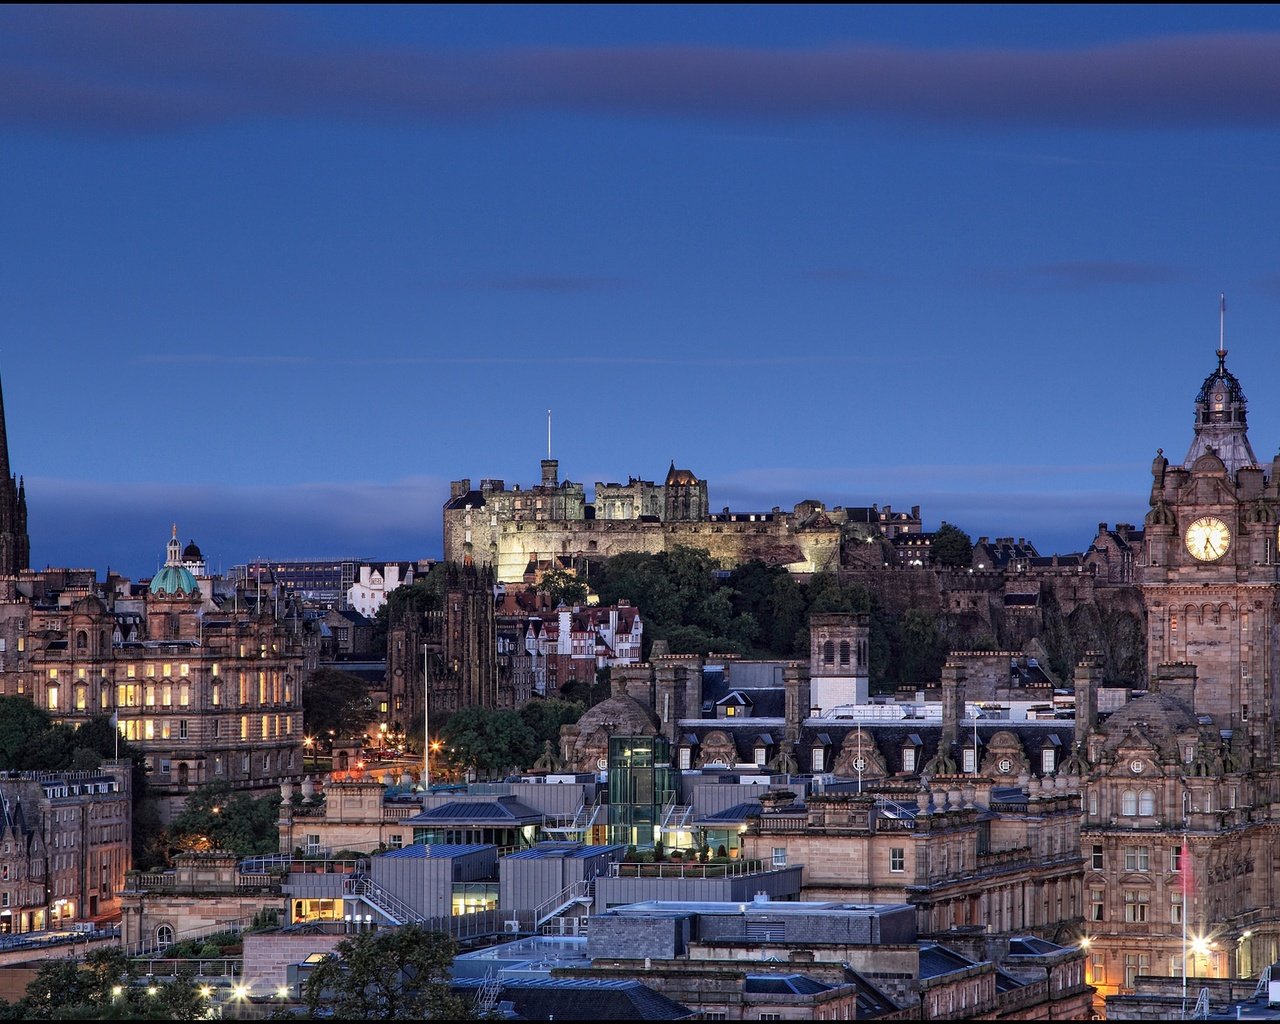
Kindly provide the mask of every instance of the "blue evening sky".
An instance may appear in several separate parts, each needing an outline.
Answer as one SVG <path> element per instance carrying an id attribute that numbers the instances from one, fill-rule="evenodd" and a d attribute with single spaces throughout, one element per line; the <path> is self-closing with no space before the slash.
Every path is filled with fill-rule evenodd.
<path id="1" fill-rule="evenodd" d="M 1101 520 L 1141 522 L 1156 447 L 1181 460 L 1191 439 L 1193 394 L 1216 363 L 1219 291 L 1227 292 L 1229 362 L 1251 399 L 1253 447 L 1268 463 L 1280 442 L 1280 233 L 1280 8 L 1266 7 L 888 7 L 5 8 L 0 10 L 1 356 L 12 465 L 28 484 L 33 563 L 153 571 L 174 520 L 221 567 L 255 557 L 438 557 L 441 505 L 452 477 L 535 483 L 551 407 L 562 476 L 584 481 L 662 478 L 671 459 L 710 480 L 712 507 L 754 512 L 812 497 L 834 504 L 920 504 L 929 528 L 946 519 L 976 535 L 1026 535 L 1044 552 L 1080 550 Z"/>

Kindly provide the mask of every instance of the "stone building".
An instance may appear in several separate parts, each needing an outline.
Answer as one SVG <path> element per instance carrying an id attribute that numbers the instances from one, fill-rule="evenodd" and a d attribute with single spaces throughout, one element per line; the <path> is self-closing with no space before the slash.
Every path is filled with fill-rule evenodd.
<path id="1" fill-rule="evenodd" d="M 863 547 L 868 538 L 897 536 L 920 531 L 919 508 L 896 513 L 889 507 L 827 509 L 820 501 L 803 501 L 789 513 L 777 508 L 761 513 L 710 512 L 707 481 L 672 464 L 663 484 L 632 478 L 625 484 L 596 482 L 593 502 L 587 502 L 584 484 L 559 480 L 557 459 L 542 460 L 542 481 L 533 487 L 507 489 L 503 480 L 484 479 L 477 490 L 468 479 L 454 481 L 443 511 L 445 561 L 492 566 L 500 582 L 520 582 L 530 562 L 593 560 L 628 552 L 659 553 L 682 545 L 706 550 L 728 568 L 756 558 L 800 573 L 839 569 L 844 542 Z"/>
<path id="2" fill-rule="evenodd" d="M 1280 774 L 1277 679 L 1280 675 L 1280 557 L 1277 553 L 1277 524 L 1280 520 L 1280 458 L 1265 466 L 1257 461 L 1247 435 L 1247 403 L 1240 382 L 1226 367 L 1226 350 L 1219 348 L 1216 368 L 1206 377 L 1195 398 L 1192 442 L 1182 462 L 1173 463 L 1160 451 L 1153 462 L 1149 509 L 1143 531 L 1125 530 L 1127 544 L 1140 544 L 1136 572 L 1147 614 L 1148 692 L 1103 719 L 1096 709 L 1096 687 L 1077 689 L 1077 754 L 1086 770 L 1083 843 L 1091 979 L 1103 994 L 1132 993 L 1140 976 L 1247 977 L 1275 961 L 1280 953 L 1280 907 L 1272 882 L 1277 869 L 1274 841 Z"/>
<path id="3" fill-rule="evenodd" d="M 423 714 L 425 693 L 432 718 L 469 706 L 511 708 L 516 704 L 511 675 L 501 672 L 498 657 L 496 580 L 491 568 L 451 564 L 446 565 L 442 606 L 419 615 L 407 615 L 392 623 L 388 632 L 386 684 L 389 694 L 389 716 L 405 727 Z"/>
<path id="4" fill-rule="evenodd" d="M 0 935 L 65 927 L 73 921 L 108 917 L 118 910 L 126 873 L 131 865 L 132 815 L 132 767 L 122 762 L 87 771 L 7 773 L 0 781 Z"/>
<path id="5" fill-rule="evenodd" d="M 166 817 L 176 813 L 194 787 L 224 779 L 240 790 L 268 792 L 301 773 L 302 710 L 301 706 L 302 642 L 296 624 L 275 615 L 270 606 L 252 607 L 247 596 L 205 597 L 197 580 L 184 565 L 175 527 L 167 562 L 137 599 L 124 584 L 99 585 L 91 570 L 51 570 L 0 579 L 0 694 L 27 697 L 59 721 L 73 722 L 97 715 L 114 716 L 122 736 L 147 756 L 152 788 Z"/>
<path id="6" fill-rule="evenodd" d="M 133 954 L 162 952 L 174 942 L 203 937 L 225 930 L 241 931 L 266 912 L 282 920 L 287 908 L 279 875 L 244 871 L 235 853 L 225 850 L 181 853 L 174 858 L 175 868 L 162 872 L 129 871 L 121 897 L 121 944 Z"/>

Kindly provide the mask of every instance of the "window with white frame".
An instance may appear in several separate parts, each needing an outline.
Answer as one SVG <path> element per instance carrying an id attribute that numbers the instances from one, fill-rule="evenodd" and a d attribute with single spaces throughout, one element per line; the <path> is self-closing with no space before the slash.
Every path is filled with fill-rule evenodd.
<path id="1" fill-rule="evenodd" d="M 1143 846 L 1133 846 L 1125 848 L 1125 871 L 1149 871 L 1149 847 Z"/>
<path id="2" fill-rule="evenodd" d="M 1144 923 L 1148 921 L 1149 917 L 1150 891 L 1128 889 L 1124 891 L 1125 921 L 1129 923 Z"/>
<path id="3" fill-rule="evenodd" d="M 905 848 L 890 848 L 890 872 L 905 872 Z"/>

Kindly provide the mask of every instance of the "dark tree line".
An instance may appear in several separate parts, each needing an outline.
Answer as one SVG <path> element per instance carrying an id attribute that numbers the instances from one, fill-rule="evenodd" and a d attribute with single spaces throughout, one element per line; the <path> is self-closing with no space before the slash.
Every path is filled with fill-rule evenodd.
<path id="1" fill-rule="evenodd" d="M 592 582 L 604 605 L 626 598 L 639 608 L 646 629 L 643 655 L 647 658 L 655 640 L 665 641 L 673 653 L 727 653 L 756 658 L 808 659 L 809 651 L 809 617 L 813 612 L 867 612 L 870 623 L 870 671 L 873 687 L 937 678 L 947 651 L 943 626 L 931 612 L 913 609 L 901 615 L 892 614 L 866 586 L 842 582 L 833 574 L 818 574 L 803 583 L 784 568 L 751 561 L 727 573 L 704 551 L 685 547 L 655 555 L 623 554 L 610 559 L 592 574 Z"/>

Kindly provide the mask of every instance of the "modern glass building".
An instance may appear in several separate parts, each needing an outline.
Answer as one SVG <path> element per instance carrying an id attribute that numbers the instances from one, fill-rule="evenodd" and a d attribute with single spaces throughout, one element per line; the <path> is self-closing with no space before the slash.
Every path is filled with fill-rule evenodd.
<path id="1" fill-rule="evenodd" d="M 675 784 L 669 740 L 662 736 L 612 736 L 609 740 L 608 771 L 609 813 L 609 842 L 635 845 L 638 849 L 652 848 L 658 838 L 663 809 L 674 802 Z"/>

